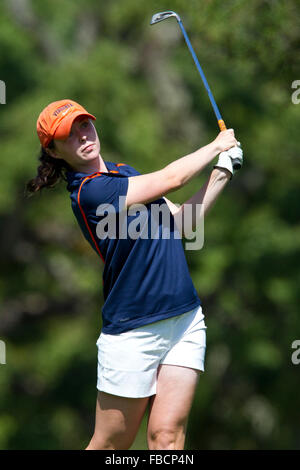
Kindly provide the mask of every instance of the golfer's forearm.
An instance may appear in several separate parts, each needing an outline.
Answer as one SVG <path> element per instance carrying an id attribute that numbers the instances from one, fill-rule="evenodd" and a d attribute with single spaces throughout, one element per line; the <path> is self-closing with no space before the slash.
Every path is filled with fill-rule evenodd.
<path id="1" fill-rule="evenodd" d="M 183 215 L 185 208 L 189 205 L 196 207 L 196 204 L 201 205 L 203 207 L 198 206 L 198 210 L 189 211 L 190 215 L 192 211 L 192 225 L 189 221 L 189 226 L 192 226 L 192 230 L 195 230 L 201 217 L 207 214 L 207 213 L 213 205 L 220 194 L 230 179 L 231 175 L 227 170 L 219 169 L 214 169 L 205 184 L 201 187 L 199 191 L 197 192 L 181 206 L 180 210 Z"/>
<path id="2" fill-rule="evenodd" d="M 192 153 L 181 158 L 173 162 L 165 167 L 169 174 L 174 176 L 174 180 L 178 179 L 178 187 L 182 187 L 184 185 L 202 170 L 216 157 L 220 150 L 215 142 L 213 142 L 205 146 Z"/>
<path id="3" fill-rule="evenodd" d="M 197 200 L 201 201 L 204 206 L 204 214 L 205 216 L 214 204 L 221 193 L 229 181 L 230 181 L 231 175 L 228 170 L 222 169 L 214 169 L 211 174 L 207 182 L 204 187 L 200 189 L 199 194 L 196 192 L 195 203 L 197 203 Z"/>

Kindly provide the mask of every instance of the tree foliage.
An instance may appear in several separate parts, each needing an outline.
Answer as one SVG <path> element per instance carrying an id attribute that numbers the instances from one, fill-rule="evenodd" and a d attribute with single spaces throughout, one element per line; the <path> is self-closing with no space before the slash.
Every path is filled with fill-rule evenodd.
<path id="1" fill-rule="evenodd" d="M 6 83 L 6 105 L 1 105 L 0 132 L 2 160 L 0 178 L 1 268 L 0 291 L 0 338 L 6 342 L 7 364 L 0 366 L 0 449 L 69 449 L 84 448 L 92 435 L 96 394 L 96 342 L 101 330 L 102 284 L 102 264 L 84 239 L 74 218 L 64 183 L 33 198 L 24 198 L 25 183 L 36 174 L 39 145 L 35 128 L 38 114 L 49 102 L 64 98 L 78 100 L 95 116 L 104 160 L 129 163 L 143 173 L 154 171 L 208 143 L 217 135 L 216 121 L 202 83 L 174 19 L 149 27 L 152 14 L 163 9 L 173 9 L 180 14 L 228 127 L 233 127 L 244 148 L 245 166 L 231 181 L 205 221 L 205 242 L 203 250 L 186 252 L 192 279 L 202 301 L 207 327 L 206 372 L 201 376 L 189 424 L 186 447 L 190 449 L 260 449 L 299 448 L 299 418 L 298 367 L 291 362 L 292 342 L 300 336 L 299 299 L 300 227 L 299 223 L 300 171 L 298 164 L 299 148 L 300 106 L 292 102 L 292 81 L 299 79 L 299 3 L 295 0 L 245 0 L 175 1 L 167 2 L 133 0 L 101 2 L 94 0 L 6 0 L 0 4 L 0 79 Z M 211 170 L 211 166 L 183 188 L 169 195 L 172 202 L 181 203 L 198 190 Z M 145 448 L 145 420 L 133 448 Z"/>

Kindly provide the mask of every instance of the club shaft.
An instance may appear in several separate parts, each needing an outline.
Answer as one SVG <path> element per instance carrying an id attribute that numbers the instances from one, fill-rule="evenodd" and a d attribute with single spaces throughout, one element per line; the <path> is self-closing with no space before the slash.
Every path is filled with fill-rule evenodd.
<path id="1" fill-rule="evenodd" d="M 207 92 L 214 111 L 217 119 L 220 131 L 223 131 L 227 129 L 214 98 L 207 81 L 203 71 L 194 50 L 191 44 L 187 34 L 181 20 L 177 19 L 178 23 L 180 27 L 186 42 L 202 80 Z M 233 169 L 240 169 L 241 165 L 238 159 L 233 159 Z"/>
<path id="2" fill-rule="evenodd" d="M 227 129 L 214 98 L 207 81 L 203 71 L 193 48 L 183 25 L 181 19 L 178 14 L 172 11 L 167 11 L 153 16 L 150 24 L 154 24 L 159 21 L 161 21 L 171 16 L 175 16 L 184 37 L 187 45 L 192 56 L 206 90 L 215 114 L 217 119 L 218 124 L 220 131 L 224 131 Z M 233 159 L 233 168 L 238 170 L 241 166 L 240 161 L 237 159 Z"/>
<path id="3" fill-rule="evenodd" d="M 211 103 L 217 119 L 220 130 L 226 130 L 226 126 L 223 120 L 217 105 L 214 98 L 207 81 L 203 71 L 197 57 L 186 32 L 181 20 L 177 20 L 180 27 L 188 47 L 190 51 L 196 66 L 198 70 L 209 97 Z"/>

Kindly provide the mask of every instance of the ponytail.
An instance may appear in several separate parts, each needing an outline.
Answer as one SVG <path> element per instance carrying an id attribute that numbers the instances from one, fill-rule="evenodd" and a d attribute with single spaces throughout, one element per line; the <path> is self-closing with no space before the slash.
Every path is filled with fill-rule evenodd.
<path id="1" fill-rule="evenodd" d="M 73 171 L 69 164 L 62 159 L 53 158 L 46 152 L 45 148 L 41 146 L 40 152 L 38 158 L 39 161 L 41 162 L 37 169 L 37 176 L 26 183 L 25 194 L 28 197 L 36 193 L 44 188 L 52 188 L 62 179 L 66 181 L 66 171 Z M 51 142 L 48 147 L 53 149 L 55 143 Z"/>

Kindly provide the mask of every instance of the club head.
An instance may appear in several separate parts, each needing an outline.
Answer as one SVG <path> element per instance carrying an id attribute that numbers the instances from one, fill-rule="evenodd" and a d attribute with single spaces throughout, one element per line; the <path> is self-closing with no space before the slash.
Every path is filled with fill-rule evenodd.
<path id="1" fill-rule="evenodd" d="M 155 24 L 171 17 L 174 17 L 178 20 L 176 21 L 180 21 L 180 18 L 178 14 L 172 11 L 163 11 L 165 12 L 160 12 L 153 15 L 151 20 L 150 25 Z"/>

